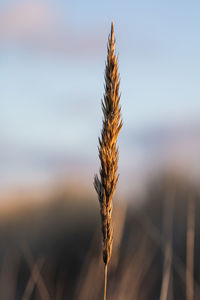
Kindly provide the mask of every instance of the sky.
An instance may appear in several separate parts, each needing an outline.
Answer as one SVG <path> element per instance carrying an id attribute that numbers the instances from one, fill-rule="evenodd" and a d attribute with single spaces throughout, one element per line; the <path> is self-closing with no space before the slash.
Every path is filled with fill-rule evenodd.
<path id="1" fill-rule="evenodd" d="M 116 50 L 119 55 L 119 67 L 121 82 L 121 101 L 124 124 L 119 140 L 122 149 L 121 164 L 128 168 L 128 157 L 135 155 L 135 162 L 130 165 L 132 169 L 141 158 L 142 149 L 130 148 L 130 140 L 134 140 L 134 133 L 139 133 L 154 128 L 183 125 L 198 122 L 200 114 L 200 91 L 199 87 L 200 77 L 200 41 L 199 37 L 200 21 L 199 15 L 200 1 L 147 1 L 114 1 L 14 0 L 0 0 L 0 140 L 1 144 L 0 155 L 1 168 L 0 175 L 2 184 L 12 185 L 17 182 L 22 182 L 36 180 L 41 181 L 51 175 L 56 177 L 61 171 L 70 174 L 78 168 L 86 169 L 90 164 L 90 172 L 97 168 L 97 138 L 100 132 L 102 116 L 100 103 L 104 90 L 104 74 L 107 38 L 110 30 L 111 21 L 114 21 L 116 41 Z"/>

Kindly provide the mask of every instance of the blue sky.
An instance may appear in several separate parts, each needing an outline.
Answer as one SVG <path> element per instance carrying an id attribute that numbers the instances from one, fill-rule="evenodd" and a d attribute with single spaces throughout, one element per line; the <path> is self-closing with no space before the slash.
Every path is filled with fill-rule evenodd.
<path id="1" fill-rule="evenodd" d="M 32 168 L 33 156 L 51 156 L 67 158 L 78 157 L 85 159 L 95 159 L 97 155 L 97 136 L 100 130 L 102 117 L 100 105 L 100 101 L 103 95 L 104 73 L 107 37 L 110 29 L 110 21 L 114 20 L 116 36 L 116 47 L 119 54 L 119 68 L 121 76 L 122 108 L 124 127 L 120 139 L 123 144 L 123 138 L 132 132 L 164 125 L 198 121 L 200 114 L 200 91 L 199 87 L 200 77 L 200 41 L 199 36 L 200 20 L 199 15 L 200 5 L 199 1 L 80 1 L 6 0 L 0 2 L 0 137 L 4 146 L 0 152 L 0 158 L 4 163 L 4 170 L 1 175 L 8 173 L 8 179 L 12 177 L 12 169 L 16 174 L 26 156 L 25 171 Z M 39 173 L 40 166 L 34 163 L 35 168 Z M 21 153 L 21 157 L 15 153 Z"/>

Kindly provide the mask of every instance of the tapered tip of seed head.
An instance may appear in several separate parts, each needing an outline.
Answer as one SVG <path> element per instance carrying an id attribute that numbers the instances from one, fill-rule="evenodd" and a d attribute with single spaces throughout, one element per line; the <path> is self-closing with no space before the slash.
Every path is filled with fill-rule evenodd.
<path id="1" fill-rule="evenodd" d="M 111 26 L 111 39 L 113 37 L 114 39 L 114 24 L 112 19 Z"/>
<path id="2" fill-rule="evenodd" d="M 114 23 L 112 19 L 111 26 L 111 32 L 114 32 Z"/>
<path id="3" fill-rule="evenodd" d="M 114 29 L 114 25 L 112 20 L 111 27 L 111 31 L 109 37 L 108 41 L 109 39 L 108 47 L 112 53 L 114 53 L 115 45 Z"/>

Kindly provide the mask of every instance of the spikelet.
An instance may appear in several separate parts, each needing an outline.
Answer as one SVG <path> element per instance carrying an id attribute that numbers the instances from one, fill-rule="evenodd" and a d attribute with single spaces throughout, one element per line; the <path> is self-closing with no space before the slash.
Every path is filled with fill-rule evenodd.
<path id="1" fill-rule="evenodd" d="M 120 100 L 119 89 L 120 81 L 118 71 L 118 60 L 115 51 L 115 43 L 113 21 L 111 27 L 111 32 L 108 39 L 107 50 L 107 59 L 105 71 L 105 88 L 104 99 L 102 100 L 103 124 L 101 135 L 99 139 L 99 156 L 101 165 L 100 170 L 100 180 L 96 174 L 94 180 L 94 186 L 98 195 L 100 206 L 100 210 L 102 226 L 103 240 L 103 260 L 106 267 L 110 259 L 112 250 L 113 231 L 112 226 L 112 198 L 115 191 L 118 179 L 118 159 L 119 153 L 117 145 L 117 138 L 122 126 Z"/>

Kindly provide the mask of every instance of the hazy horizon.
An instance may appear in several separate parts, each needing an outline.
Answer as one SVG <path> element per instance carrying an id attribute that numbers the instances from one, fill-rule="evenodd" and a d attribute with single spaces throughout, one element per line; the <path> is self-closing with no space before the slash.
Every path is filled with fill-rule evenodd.
<path id="1" fill-rule="evenodd" d="M 147 172 L 154 167 L 155 158 L 158 157 L 158 165 L 163 155 L 162 150 L 151 150 L 151 143 L 158 143 L 150 138 L 149 143 L 137 145 L 137 137 L 152 128 L 156 131 L 163 127 L 171 127 L 175 129 L 185 125 L 189 127 L 199 120 L 200 110 L 199 72 L 200 62 L 199 58 L 200 46 L 198 29 L 200 24 L 198 13 L 200 6 L 198 1 L 181 1 L 162 3 L 158 1 L 127 1 L 124 5 L 120 1 L 95 3 L 88 1 L 73 3 L 61 1 L 9 0 L 11 1 L 0 1 L 0 96 L 1 100 L 0 121 L 0 138 L 1 184 L 10 187 L 17 184 L 24 185 L 36 181 L 41 183 L 49 178 L 55 179 L 66 173 L 74 173 L 78 168 L 90 178 L 98 167 L 97 138 L 100 133 L 102 116 L 100 100 L 103 96 L 104 73 L 107 37 L 110 30 L 110 23 L 113 18 L 116 35 L 116 49 L 119 54 L 119 69 L 121 77 L 121 99 L 124 127 L 119 137 L 120 155 L 120 170 L 122 181 L 131 174 Z"/>

